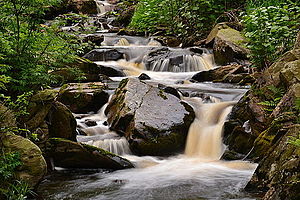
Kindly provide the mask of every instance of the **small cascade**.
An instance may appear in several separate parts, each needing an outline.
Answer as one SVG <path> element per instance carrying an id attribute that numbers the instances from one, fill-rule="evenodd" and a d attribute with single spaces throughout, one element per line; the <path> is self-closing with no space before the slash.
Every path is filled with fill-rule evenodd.
<path id="1" fill-rule="evenodd" d="M 204 71 L 209 70 L 213 68 L 213 56 L 209 54 L 205 54 L 201 55 L 184 55 L 180 58 L 180 57 L 173 59 L 175 58 L 168 58 L 160 60 L 160 59 L 155 61 L 150 64 L 150 69 L 151 71 L 164 72 L 185 72 Z M 179 59 L 182 59 L 182 62 L 176 63 Z"/>
<path id="2" fill-rule="evenodd" d="M 191 98 L 186 100 L 194 107 L 196 117 L 194 121 L 191 125 L 189 130 L 186 144 L 185 155 L 191 157 L 196 157 L 202 160 L 219 160 L 222 155 L 224 150 L 224 146 L 222 143 L 222 136 L 223 126 L 227 116 L 230 112 L 234 102 L 227 102 L 215 103 L 203 104 L 201 98 Z"/>
<path id="3" fill-rule="evenodd" d="M 86 142 L 87 144 L 101 148 L 118 155 L 124 155 L 131 154 L 131 152 L 129 148 L 129 145 L 125 137 L 120 137 L 122 138 L 112 139 L 108 139 L 92 141 Z"/>
<path id="4" fill-rule="evenodd" d="M 100 148 L 101 148 L 115 154 L 122 155 L 126 155 L 131 154 L 131 152 L 129 148 L 129 145 L 125 137 L 120 137 L 116 132 L 109 130 L 108 126 L 103 125 L 107 118 L 104 111 L 108 105 L 108 104 L 107 102 L 96 114 L 92 114 L 83 118 L 79 119 L 77 119 L 77 123 L 80 130 L 79 132 L 83 132 L 86 136 L 81 135 L 76 138 L 80 142 Z M 85 122 L 90 120 L 94 121 L 98 124 L 95 126 L 88 127 L 85 123 Z M 109 101 L 108 102 L 110 101 L 111 97 L 110 95 Z"/>
<path id="5" fill-rule="evenodd" d="M 114 6 L 106 1 L 96 0 L 95 0 L 97 7 L 97 11 L 99 15 L 104 14 L 109 11 L 113 10 Z"/>

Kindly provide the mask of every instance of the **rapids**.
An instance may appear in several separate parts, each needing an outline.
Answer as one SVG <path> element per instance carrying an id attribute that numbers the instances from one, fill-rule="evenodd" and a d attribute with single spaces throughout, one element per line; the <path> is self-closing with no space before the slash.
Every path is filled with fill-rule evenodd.
<path id="1" fill-rule="evenodd" d="M 186 49 L 167 48 L 171 57 L 163 57 L 152 62 L 147 62 L 147 56 L 150 51 L 161 46 L 157 41 L 148 38 L 125 36 L 118 36 L 110 33 L 104 34 L 103 48 L 110 48 L 119 50 L 125 55 L 125 59 L 114 61 L 95 61 L 98 65 L 115 66 L 122 70 L 129 76 L 138 76 L 144 72 L 152 78 L 146 82 L 153 84 L 162 84 L 179 89 L 183 93 L 188 93 L 181 98 L 194 108 L 196 117 L 189 130 L 185 151 L 181 154 L 170 157 L 153 157 L 149 156 L 139 157 L 131 154 L 127 140 L 109 129 L 105 123 L 106 119 L 104 112 L 107 104 L 100 109 L 98 113 L 90 114 L 74 114 L 77 120 L 78 128 L 87 135 L 78 135 L 77 141 L 96 146 L 122 156 L 133 162 L 136 168 L 112 172 L 103 170 L 72 170 L 57 168 L 55 173 L 49 176 L 41 185 L 38 192 L 47 200 L 60 200 L 64 199 L 81 200 L 147 200 L 220 199 L 256 199 L 241 191 L 250 179 L 257 165 L 244 161 L 224 161 L 220 159 L 226 147 L 222 142 L 222 131 L 224 123 L 233 106 L 246 91 L 246 89 L 231 84 L 199 83 L 192 83 L 188 81 L 197 71 L 209 70 L 215 67 L 213 56 L 209 50 L 204 49 L 202 54 L 192 54 Z M 98 1 L 98 10 L 102 12 L 109 8 L 109 4 Z M 172 64 L 172 57 L 181 56 L 183 61 L 181 65 Z M 96 121 L 97 125 L 89 128 L 84 122 L 88 120 Z M 125 77 L 110 77 L 114 81 L 120 81 Z M 191 97 L 200 94 L 205 97 Z"/>

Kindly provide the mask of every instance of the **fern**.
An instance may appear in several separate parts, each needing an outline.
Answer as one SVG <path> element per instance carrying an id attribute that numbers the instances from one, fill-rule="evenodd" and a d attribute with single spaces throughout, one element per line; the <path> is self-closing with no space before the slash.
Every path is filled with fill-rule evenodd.
<path id="1" fill-rule="evenodd" d="M 285 92 L 284 88 L 279 87 L 279 88 L 276 87 L 272 85 L 267 87 L 268 89 L 271 93 L 271 100 L 267 100 L 259 103 L 257 104 L 265 106 L 263 109 L 268 112 L 273 112 L 273 111 L 281 100 Z"/>

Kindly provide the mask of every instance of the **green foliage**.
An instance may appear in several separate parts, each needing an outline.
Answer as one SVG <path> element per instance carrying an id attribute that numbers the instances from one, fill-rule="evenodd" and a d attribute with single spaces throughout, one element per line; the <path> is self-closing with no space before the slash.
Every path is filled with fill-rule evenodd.
<path id="1" fill-rule="evenodd" d="M 59 1 L 57 0 L 4 0 L 0 2 L 0 56 L 0 65 L 6 67 L 0 70 L 0 83 L 2 83 L 2 90 L 3 88 L 3 84 L 6 84 L 10 92 L 18 93 L 23 91 L 36 90 L 45 87 L 55 80 L 49 75 L 49 71 L 64 65 L 64 63 L 72 61 L 74 52 L 70 45 L 66 40 L 69 36 L 59 31 L 57 26 L 48 27 L 48 26 L 42 24 L 41 16 L 43 15 L 47 7 Z M 10 82 L 11 83 L 7 84 L 9 76 Z"/>
<path id="2" fill-rule="evenodd" d="M 279 87 L 278 88 L 272 85 L 267 87 L 268 91 L 269 92 L 264 94 L 264 95 L 267 99 L 264 101 L 257 104 L 262 105 L 264 106 L 264 110 L 268 112 L 273 112 L 273 111 L 281 100 L 284 94 L 285 94 L 285 90 L 283 88 Z"/>
<path id="3" fill-rule="evenodd" d="M 287 142 L 298 147 L 299 149 L 300 147 L 300 135 L 298 135 L 298 138 L 292 137 L 289 138 L 291 139 Z"/>
<path id="4" fill-rule="evenodd" d="M 15 116 L 17 117 L 28 114 L 27 112 L 27 108 L 29 104 L 29 98 L 31 97 L 33 93 L 31 92 L 27 92 L 17 96 L 18 97 L 14 100 L 12 100 L 11 97 L 7 96 L 3 96 L 2 99 L 3 97 L 2 103 L 0 100 L 0 104 L 1 103 L 9 108 L 9 109 L 13 111 Z M 0 99 L 1 101 L 1 98 Z"/>
<path id="5" fill-rule="evenodd" d="M 6 180 L 14 177 L 14 172 L 18 166 L 19 166 L 22 164 L 20 160 L 20 156 L 19 153 L 6 153 L 2 151 L 1 153 L 0 162 L 0 176 L 1 180 Z"/>
<path id="6" fill-rule="evenodd" d="M 215 23 L 219 16 L 233 8 L 243 5 L 244 1 L 239 1 L 238 3 L 235 1 L 208 0 L 196 0 L 192 1 L 188 0 L 141 0 L 138 5 L 135 13 L 133 17 L 131 22 L 130 27 L 134 28 L 140 31 L 144 31 L 153 32 L 163 27 L 170 33 L 175 34 L 182 37 L 192 36 L 199 37 L 205 35 L 212 27 Z"/>
<path id="7" fill-rule="evenodd" d="M 0 165 L 0 197 L 1 199 L 14 200 L 21 200 L 26 199 L 26 195 L 31 192 L 29 187 L 28 184 L 22 181 L 16 179 L 15 174 L 15 172 L 22 164 L 19 153 L 15 152 L 4 152 L 1 148 Z"/>
<path id="8" fill-rule="evenodd" d="M 253 1 L 249 0 L 247 6 L 246 11 L 243 15 L 243 23 L 245 26 L 245 35 L 249 41 L 248 47 L 251 51 L 250 59 L 255 67 L 262 69 L 269 66 L 282 54 L 292 48 L 296 35 L 299 30 L 300 8 L 298 3 L 289 2 L 278 0 L 266 1 L 262 0 L 258 1 Z"/>

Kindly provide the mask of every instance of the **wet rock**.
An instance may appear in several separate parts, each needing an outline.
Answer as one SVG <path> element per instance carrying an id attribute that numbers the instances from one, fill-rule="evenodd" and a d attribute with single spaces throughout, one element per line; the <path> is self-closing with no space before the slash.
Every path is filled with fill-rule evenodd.
<path id="1" fill-rule="evenodd" d="M 98 65 L 99 73 L 99 74 L 108 76 L 109 77 L 124 77 L 127 75 L 119 68 L 114 66 L 110 66 Z"/>
<path id="2" fill-rule="evenodd" d="M 183 149 L 189 126 L 194 119 L 194 112 L 192 108 L 178 98 L 159 89 L 134 78 L 128 78 L 130 79 L 125 79 L 121 82 L 105 112 L 108 117 L 108 122 L 111 128 L 128 139 L 132 151 L 140 155 L 167 155 Z"/>
<path id="3" fill-rule="evenodd" d="M 160 36 L 155 39 L 160 42 L 162 45 L 170 47 L 179 47 L 182 42 L 181 41 L 181 40 L 176 37 L 170 36 Z"/>
<path id="4" fill-rule="evenodd" d="M 175 72 L 196 71 L 200 71 L 207 67 L 204 63 L 200 64 L 198 63 L 202 61 L 197 60 L 197 56 L 201 56 L 201 54 L 197 53 L 194 52 L 188 49 L 174 49 L 166 47 L 158 47 L 149 51 L 143 59 L 146 69 L 154 71 L 164 71 Z"/>
<path id="5" fill-rule="evenodd" d="M 1 148 L 8 152 L 19 152 L 21 161 L 23 166 L 18 167 L 16 173 L 17 177 L 18 177 L 27 183 L 29 187 L 34 188 L 42 179 L 46 175 L 47 169 L 47 165 L 45 160 L 39 147 L 29 140 L 23 137 L 15 135 L 12 133 L 3 133 L 3 131 L 0 135 L 1 143 L 2 147 Z"/>
<path id="6" fill-rule="evenodd" d="M 124 58 L 123 54 L 117 50 L 113 49 L 108 49 L 102 48 L 104 49 L 95 49 L 91 51 L 84 56 L 84 58 L 88 59 L 92 61 L 116 61 L 120 59 Z"/>
<path id="7" fill-rule="evenodd" d="M 90 120 L 86 120 L 84 123 L 88 126 L 90 127 L 98 125 L 97 124 L 97 122 L 93 120 L 92 120 L 88 119 Z"/>
<path id="8" fill-rule="evenodd" d="M 59 101 L 66 105 L 72 112 L 77 113 L 97 112 L 108 100 L 109 96 L 104 90 L 105 88 L 106 90 L 106 85 L 100 82 L 91 82 L 89 83 L 72 83 L 68 84 L 63 87 L 62 87 L 60 92 L 61 94 L 58 99 L 58 101 Z"/>
<path id="9" fill-rule="evenodd" d="M 141 76 L 138 77 L 139 80 L 150 80 L 151 79 L 147 74 L 143 73 L 139 75 Z"/>
<path id="10" fill-rule="evenodd" d="M 206 40 L 206 44 L 213 42 L 213 46 L 214 56 L 216 64 L 220 65 L 224 65 L 233 62 L 239 62 L 239 60 L 245 60 L 247 59 L 247 55 L 250 52 L 246 47 L 247 42 L 240 32 L 230 27 L 225 23 L 220 23 L 215 26 L 209 35 Z"/>
<path id="11" fill-rule="evenodd" d="M 193 82 L 194 81 L 201 82 L 209 81 L 220 82 L 234 83 L 238 83 L 242 81 L 247 75 L 248 77 L 248 73 L 245 73 L 246 71 L 242 65 L 233 64 L 233 65 L 222 66 L 208 71 L 205 71 L 199 72 L 192 77 Z"/>
<path id="12" fill-rule="evenodd" d="M 295 107 L 295 100 L 300 98 L 300 87 L 297 68 L 299 58 L 298 48 L 286 53 L 268 69 L 261 73 L 252 87 L 233 109 L 229 122 L 225 124 L 224 141 L 228 146 L 229 150 L 244 154 L 248 154 L 246 158 L 260 163 L 246 189 L 249 191 L 264 193 L 263 200 L 276 199 L 299 199 L 299 195 L 298 191 L 300 187 L 299 182 L 299 148 L 290 144 L 291 137 L 298 137 L 300 131 L 298 117 L 299 119 L 299 111 Z M 275 97 L 280 99 L 271 106 L 266 106 L 263 102 L 274 101 Z M 280 94 L 276 94 L 272 91 L 278 89 Z M 270 87 L 274 88 L 271 91 Z"/>
<path id="13" fill-rule="evenodd" d="M 100 168 L 116 170 L 123 169 L 132 168 L 134 167 L 132 163 L 126 159 L 106 151 L 102 149 L 87 145 L 67 140 L 59 138 L 51 138 L 47 143 L 47 148 L 46 153 L 47 157 L 52 158 L 55 166 L 59 167 L 70 168 Z"/>
<path id="14" fill-rule="evenodd" d="M 49 125 L 49 137 L 56 137 L 68 139 L 74 141 L 76 141 L 76 134 L 77 136 L 76 128 L 77 124 L 75 119 L 71 112 L 66 106 L 59 102 L 54 102 L 48 114 L 47 118 Z"/>
<path id="15" fill-rule="evenodd" d="M 48 89 L 39 92 L 33 96 L 30 100 L 29 107 L 28 105 L 27 111 L 29 114 L 24 116 L 20 119 L 21 123 L 25 125 L 25 128 L 29 129 L 30 131 L 34 132 L 42 126 L 45 127 L 45 120 L 52 106 L 59 94 L 59 90 L 52 90 Z M 47 129 L 44 133 L 39 132 L 41 133 L 37 137 L 46 138 L 48 134 L 48 133 Z M 41 129 L 42 130 L 45 128 Z"/>
<path id="16" fill-rule="evenodd" d="M 291 136 L 298 137 L 300 131 L 300 127 L 298 123 L 298 125 L 290 126 L 286 134 L 281 139 L 276 142 L 267 150 L 266 155 L 257 168 L 251 180 L 248 184 L 246 188 L 247 191 L 265 191 L 266 193 L 263 198 L 264 200 L 271 199 L 282 199 L 286 200 L 291 199 L 295 199 L 295 200 L 300 198 L 299 189 L 300 187 L 299 182 L 300 174 L 299 170 L 300 164 L 300 148 L 294 145 L 289 143 Z"/>
<path id="17" fill-rule="evenodd" d="M 103 35 L 93 34 L 87 34 L 89 35 L 85 35 L 83 39 L 83 42 L 91 42 L 99 46 L 100 46 L 103 41 L 104 41 L 104 37 Z"/>

